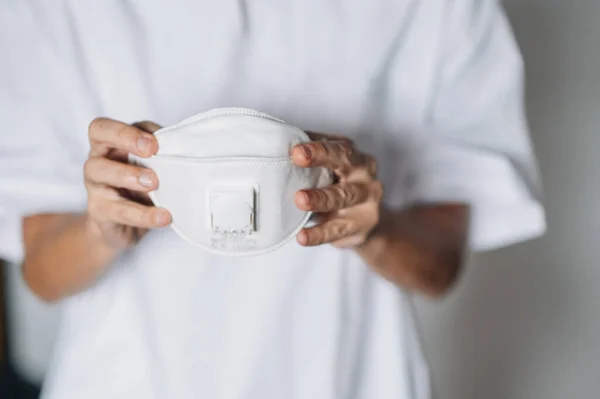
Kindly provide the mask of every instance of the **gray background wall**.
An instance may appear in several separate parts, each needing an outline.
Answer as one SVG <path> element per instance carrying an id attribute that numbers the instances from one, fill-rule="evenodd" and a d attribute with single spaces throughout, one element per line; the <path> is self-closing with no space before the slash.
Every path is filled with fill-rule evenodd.
<path id="1" fill-rule="evenodd" d="M 437 391 L 441 399 L 572 399 L 600 397 L 600 52 L 600 0 L 510 0 L 505 3 L 527 63 L 528 103 L 531 125 L 543 175 L 549 219 L 549 232 L 543 239 L 508 249 L 476 257 L 467 269 L 457 290 L 443 303 L 420 303 L 419 308 L 427 353 L 432 365 Z"/>
<path id="2" fill-rule="evenodd" d="M 600 383 L 600 249 L 600 76 L 600 0 L 512 0 L 505 3 L 528 64 L 528 101 L 531 123 L 544 177 L 550 228 L 548 235 L 541 240 L 475 258 L 468 268 L 458 289 L 442 303 L 419 302 L 419 309 L 426 347 L 440 399 L 586 399 L 599 397 Z M 40 378 L 46 366 L 56 323 L 55 309 L 46 307 L 28 295 L 19 281 L 17 269 L 11 267 L 11 293 L 18 305 L 12 312 L 15 358 L 21 370 L 32 379 Z"/>

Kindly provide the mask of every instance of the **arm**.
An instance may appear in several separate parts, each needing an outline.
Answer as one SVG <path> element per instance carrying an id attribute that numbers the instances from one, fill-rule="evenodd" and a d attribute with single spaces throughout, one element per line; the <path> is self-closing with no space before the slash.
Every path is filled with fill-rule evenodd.
<path id="1" fill-rule="evenodd" d="M 353 248 L 376 272 L 401 287 L 418 291 L 431 296 L 438 296 L 446 292 L 457 278 L 462 262 L 467 239 L 470 208 L 466 205 L 447 203 L 439 203 L 428 205 L 414 205 L 408 208 L 393 211 L 385 209 L 381 203 L 383 192 L 382 184 L 376 177 L 376 163 L 373 158 L 357 150 L 351 140 L 311 133 L 313 137 L 321 140 L 296 146 L 292 151 L 292 159 L 300 167 L 327 167 L 336 175 L 338 182 L 326 188 L 300 191 L 295 198 L 296 204 L 300 209 L 316 212 L 322 222 L 317 226 L 304 229 L 297 235 L 300 245 L 311 246 L 329 243 L 340 248 Z"/>
<path id="2" fill-rule="evenodd" d="M 338 176 L 339 182 L 335 186 L 310 193 L 305 201 L 300 195 L 295 201 L 302 208 L 334 215 L 319 226 L 302 231 L 297 239 L 304 245 L 333 244 L 337 246 L 354 248 L 373 268 L 398 285 L 433 295 L 442 294 L 457 277 L 465 248 L 475 251 L 494 249 L 538 236 L 544 232 L 545 223 L 536 164 L 529 138 L 523 103 L 523 64 L 507 20 L 496 0 L 466 0 L 447 3 L 437 75 L 437 86 L 422 127 L 423 131 L 413 135 L 421 144 L 398 156 L 398 165 L 411 176 L 410 183 L 386 181 L 392 187 L 390 200 L 408 208 L 393 211 L 381 209 L 381 193 L 368 158 L 352 146 L 341 143 L 309 143 L 311 160 L 298 150 L 293 154 L 298 166 L 323 166 L 331 168 Z"/>
<path id="3" fill-rule="evenodd" d="M 98 231 L 93 231 L 92 224 L 86 214 L 58 214 L 54 215 L 36 215 L 25 218 L 23 222 L 23 236 L 25 251 L 25 258 L 23 264 L 23 276 L 26 283 L 36 295 L 46 301 L 54 301 L 80 291 L 95 281 L 117 255 L 117 249 L 105 243 Z"/>
<path id="4" fill-rule="evenodd" d="M 151 156 L 159 149 L 156 140 L 149 132 L 158 128 L 147 123 L 133 126 L 106 119 L 98 119 L 91 124 L 89 133 L 91 150 L 84 172 L 86 188 L 88 193 L 88 208 L 85 214 L 42 214 L 25 217 L 23 221 L 23 237 L 25 253 L 23 268 L 24 279 L 35 294 L 47 301 L 54 301 L 83 290 L 97 279 L 123 250 L 137 243 L 150 228 L 161 227 L 170 223 L 170 214 L 165 210 L 151 206 L 146 193 L 158 186 L 157 178 L 151 170 L 127 164 L 127 153 L 131 152 L 143 157 Z"/>
<path id="5" fill-rule="evenodd" d="M 457 204 L 441 204 L 439 205 L 425 205 L 413 206 L 401 211 L 382 211 L 381 220 L 365 243 L 357 247 L 356 251 L 372 268 L 389 280 L 400 286 L 419 291 L 430 296 L 438 296 L 446 292 L 457 279 L 463 262 L 463 257 L 467 242 L 469 219 L 469 206 Z"/>

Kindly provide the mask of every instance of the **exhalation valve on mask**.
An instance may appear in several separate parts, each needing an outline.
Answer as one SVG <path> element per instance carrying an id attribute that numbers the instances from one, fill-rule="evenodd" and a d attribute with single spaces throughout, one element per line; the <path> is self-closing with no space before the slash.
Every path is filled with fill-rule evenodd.
<path id="1" fill-rule="evenodd" d="M 295 206 L 294 197 L 297 190 L 323 187 L 331 183 L 331 174 L 325 168 L 301 168 L 292 163 L 289 153 L 294 145 L 311 140 L 305 132 L 274 117 L 253 110 L 237 108 L 222 108 L 199 114 L 173 126 L 163 128 L 155 132 L 159 145 L 159 151 L 155 156 L 145 159 L 130 155 L 130 162 L 154 169 L 159 181 L 159 188 L 149 194 L 155 205 L 167 208 L 173 216 L 172 228 L 184 239 L 192 244 L 211 252 L 223 255 L 240 256 L 256 255 L 277 249 L 294 237 L 309 220 L 310 212 L 302 211 Z"/>

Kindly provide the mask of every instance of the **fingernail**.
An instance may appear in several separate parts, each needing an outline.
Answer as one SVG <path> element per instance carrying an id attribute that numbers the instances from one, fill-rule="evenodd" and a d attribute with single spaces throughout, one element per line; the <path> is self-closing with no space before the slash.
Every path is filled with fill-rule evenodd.
<path id="1" fill-rule="evenodd" d="M 138 182 L 143 186 L 145 187 L 149 187 L 152 186 L 153 181 L 153 177 L 151 173 L 149 172 L 142 172 L 138 178 Z"/>
<path id="2" fill-rule="evenodd" d="M 308 193 L 304 192 L 305 191 L 300 191 L 298 197 L 298 199 L 299 205 L 303 205 L 305 206 L 309 204 L 309 198 Z"/>
<path id="3" fill-rule="evenodd" d="M 170 216 L 167 212 L 163 211 L 162 211 L 158 213 L 157 213 L 155 217 L 156 224 L 161 226 L 164 225 L 168 224 L 170 220 Z"/>
<path id="4" fill-rule="evenodd" d="M 306 245 L 307 241 L 307 235 L 305 231 L 303 229 L 297 236 L 297 240 L 300 245 Z"/>
<path id="5" fill-rule="evenodd" d="M 307 160 L 310 160 L 312 156 L 312 154 L 310 148 L 306 145 L 301 145 L 300 147 L 304 154 Z"/>
<path id="6" fill-rule="evenodd" d="M 151 139 L 144 135 L 143 135 L 139 137 L 137 144 L 138 149 L 143 152 L 144 152 L 148 151 L 151 143 Z"/>

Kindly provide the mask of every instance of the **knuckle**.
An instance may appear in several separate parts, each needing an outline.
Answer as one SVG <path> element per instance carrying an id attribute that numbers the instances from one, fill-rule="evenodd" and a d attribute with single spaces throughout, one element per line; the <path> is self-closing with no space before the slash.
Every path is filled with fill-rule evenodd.
<path id="1" fill-rule="evenodd" d="M 378 172 L 378 164 L 377 160 L 373 157 L 369 156 L 368 163 L 370 172 L 372 176 L 377 176 Z"/>
<path id="2" fill-rule="evenodd" d="M 331 190 L 328 190 L 322 194 L 324 195 L 323 201 L 324 207 L 329 210 L 333 210 L 339 207 L 339 202 L 343 200 L 344 192 L 342 188 L 338 186 L 334 186 Z"/>
<path id="3" fill-rule="evenodd" d="M 347 177 L 352 174 L 353 169 L 352 165 L 344 161 L 343 161 L 341 165 L 336 169 L 336 173 L 340 176 L 343 177 Z"/>
<path id="4" fill-rule="evenodd" d="M 315 235 L 313 245 L 319 245 L 327 243 L 331 241 L 330 237 L 331 235 L 330 231 L 326 229 L 322 229 L 319 233 Z"/>
<path id="5" fill-rule="evenodd" d="M 374 208 L 374 209 L 371 216 L 371 222 L 370 224 L 372 228 L 378 225 L 381 221 L 381 211 L 379 207 L 378 206 Z"/>
<path id="6" fill-rule="evenodd" d="M 342 143 L 340 144 L 342 156 L 344 161 L 348 163 L 352 164 L 354 160 L 356 152 L 353 146 L 351 146 L 347 143 Z"/>
<path id="7" fill-rule="evenodd" d="M 319 142 L 315 142 L 314 145 L 316 151 L 322 156 L 330 156 L 332 151 L 330 143 L 325 141 L 321 141 Z"/>
<path id="8" fill-rule="evenodd" d="M 315 243 L 313 244 L 318 245 L 323 244 L 328 242 L 332 240 L 330 238 L 332 235 L 330 229 L 324 228 L 318 230 L 316 235 L 315 238 Z"/>
<path id="9" fill-rule="evenodd" d="M 354 188 L 354 204 L 365 202 L 368 197 L 369 189 L 368 191 L 368 186 L 364 184 L 359 184 L 361 185 L 356 185 Z"/>
<path id="10" fill-rule="evenodd" d="M 123 126 L 119 127 L 118 131 L 116 133 L 117 140 L 120 142 L 130 144 L 130 142 L 132 142 L 136 139 L 137 139 L 138 134 L 134 131 L 132 126 L 125 124 Z"/>
<path id="11" fill-rule="evenodd" d="M 96 133 L 102 129 L 106 121 L 106 118 L 98 117 L 93 119 L 90 123 L 88 127 L 88 134 L 90 138 L 95 137 Z"/>
<path id="12" fill-rule="evenodd" d="M 318 197 L 318 190 L 308 190 L 304 192 L 304 195 L 306 199 L 306 206 L 308 210 L 312 210 L 316 208 L 319 204 Z"/>
<path id="13" fill-rule="evenodd" d="M 331 195 L 325 190 L 316 190 L 313 194 L 312 201 L 313 207 L 319 209 L 324 208 L 328 208 L 332 205 L 330 203 L 331 199 Z"/>
<path id="14" fill-rule="evenodd" d="M 358 194 L 358 187 L 354 185 L 348 185 L 345 190 L 343 190 L 342 198 L 343 204 L 344 207 L 348 207 L 353 205 L 357 202 Z"/>
<path id="15" fill-rule="evenodd" d="M 140 129 L 130 125 L 122 125 L 116 134 L 119 149 L 125 150 L 131 152 L 138 152 L 138 140 L 145 136 Z"/>
<path id="16" fill-rule="evenodd" d="M 123 220 L 124 212 L 125 214 L 123 207 L 117 202 L 111 202 L 109 206 L 107 208 L 107 213 L 111 215 L 114 220 L 119 222 Z"/>
<path id="17" fill-rule="evenodd" d="M 367 240 L 367 234 L 361 233 L 356 235 L 356 240 L 354 244 L 356 245 L 360 245 L 365 243 Z"/>
<path id="18" fill-rule="evenodd" d="M 158 214 L 156 208 L 149 208 L 151 209 L 142 210 L 140 216 L 141 222 L 145 227 L 149 227 L 157 225 L 156 221 L 156 217 Z"/>
<path id="19" fill-rule="evenodd" d="M 127 207 L 127 211 L 128 219 L 130 223 L 138 226 L 145 226 L 149 225 L 150 217 L 152 212 L 147 211 L 140 209 L 132 207 Z"/>
<path id="20" fill-rule="evenodd" d="M 88 198 L 87 206 L 88 214 L 92 216 L 92 218 L 97 219 L 102 219 L 103 213 L 103 207 L 104 209 L 102 202 L 95 198 L 95 197 L 92 196 Z"/>
<path id="21" fill-rule="evenodd" d="M 346 237 L 351 234 L 350 233 L 351 229 L 348 223 L 337 223 L 339 224 L 335 224 L 332 228 L 332 236 L 336 238 L 341 238 Z"/>
<path id="22" fill-rule="evenodd" d="M 110 213 L 113 217 L 116 222 L 124 224 L 130 224 L 136 220 L 134 216 L 128 207 L 125 206 L 121 203 L 116 201 L 111 203 L 110 208 Z"/>
<path id="23" fill-rule="evenodd" d="M 363 154 L 363 164 L 369 175 L 374 176 L 377 174 L 377 162 L 375 158 L 369 154 Z"/>
<path id="24" fill-rule="evenodd" d="M 115 175 L 116 178 L 120 185 L 121 184 L 126 183 L 132 180 L 132 175 L 133 177 L 134 173 L 132 170 L 133 167 L 123 164 L 116 168 Z"/>
<path id="25" fill-rule="evenodd" d="M 384 193 L 384 189 L 383 185 L 381 181 L 378 180 L 372 183 L 372 190 L 374 199 L 378 201 L 382 198 Z"/>
<path id="26" fill-rule="evenodd" d="M 310 152 L 310 156 L 308 156 L 308 163 L 310 166 L 322 163 L 322 162 L 329 157 L 330 151 L 328 146 L 323 142 L 310 142 L 307 146 Z"/>
<path id="27" fill-rule="evenodd" d="M 83 169 L 84 171 L 84 175 L 85 179 L 89 179 L 90 178 L 92 173 L 93 173 L 94 165 L 95 162 L 93 158 L 89 158 L 85 161 Z"/>
<path id="28" fill-rule="evenodd" d="M 339 198 L 344 204 L 345 202 L 349 196 L 349 186 L 339 184 L 341 185 L 334 186 L 333 190 L 333 194 L 329 197 L 335 198 Z"/>
<path id="29" fill-rule="evenodd" d="M 340 140 L 348 146 L 352 147 L 356 146 L 355 145 L 354 141 L 350 138 L 345 136 L 340 136 Z"/>

